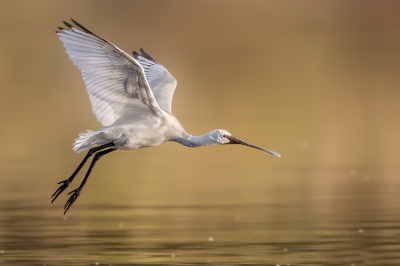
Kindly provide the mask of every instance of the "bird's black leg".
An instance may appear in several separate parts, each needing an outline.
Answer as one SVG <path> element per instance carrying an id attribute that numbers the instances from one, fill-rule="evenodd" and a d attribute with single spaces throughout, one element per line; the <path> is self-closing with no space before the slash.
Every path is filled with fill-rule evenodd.
<path id="1" fill-rule="evenodd" d="M 54 193 L 51 197 L 51 203 L 53 203 L 56 198 L 66 189 L 73 180 L 75 177 L 79 172 L 89 158 L 90 157 L 95 153 L 103 149 L 114 146 L 115 144 L 111 142 L 100 146 L 95 147 L 89 150 L 85 157 L 78 167 L 74 172 L 69 179 L 64 180 L 58 183 L 58 184 L 62 184 Z"/>
<path id="2" fill-rule="evenodd" d="M 65 213 L 64 211 L 64 216 L 68 210 L 79 196 L 96 162 L 104 155 L 113 151 L 115 151 L 116 150 L 111 148 L 106 150 L 97 152 L 94 157 L 90 166 L 82 182 L 78 188 L 74 190 L 67 194 L 72 194 L 66 203 L 64 207 Z"/>

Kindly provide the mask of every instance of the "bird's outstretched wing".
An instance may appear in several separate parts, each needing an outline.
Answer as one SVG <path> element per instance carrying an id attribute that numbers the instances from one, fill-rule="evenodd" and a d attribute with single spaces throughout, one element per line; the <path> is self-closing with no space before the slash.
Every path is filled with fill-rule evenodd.
<path id="1" fill-rule="evenodd" d="M 133 50 L 133 55 L 137 62 L 139 62 L 143 68 L 148 81 L 154 96 L 161 109 L 171 114 L 171 108 L 173 95 L 177 85 L 176 79 L 169 73 L 167 69 L 160 64 L 149 55 L 140 48 L 140 54 Z"/>
<path id="2" fill-rule="evenodd" d="M 71 19 L 74 25 L 64 22 L 68 29 L 61 28 L 56 32 L 63 43 L 70 58 L 73 62 L 81 71 L 92 106 L 93 112 L 100 123 L 105 126 L 109 126 L 114 124 L 119 121 L 126 121 L 140 119 L 150 115 L 161 116 L 162 112 L 151 90 L 143 68 L 136 60 L 111 43 L 91 32 L 77 22 Z"/>

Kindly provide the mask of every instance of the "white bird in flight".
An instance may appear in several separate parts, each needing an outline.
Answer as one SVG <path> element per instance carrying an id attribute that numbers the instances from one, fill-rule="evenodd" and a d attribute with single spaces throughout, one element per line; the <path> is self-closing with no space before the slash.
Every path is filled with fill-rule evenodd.
<path id="1" fill-rule="evenodd" d="M 139 54 L 134 51 L 132 57 L 111 43 L 88 30 L 71 18 L 72 24 L 62 21 L 69 29 L 60 28 L 56 32 L 63 43 L 67 53 L 73 62 L 81 71 L 92 107 L 93 112 L 98 120 L 104 127 L 96 131 L 79 134 L 79 138 L 75 141 L 73 150 L 78 153 L 89 149 L 88 153 L 70 178 L 60 182 L 60 186 L 51 197 L 52 202 L 68 187 L 90 156 L 94 155 L 92 162 L 80 186 L 68 194 L 72 194 L 64 206 L 65 214 L 79 196 L 96 162 L 104 155 L 116 150 L 129 150 L 156 146 L 168 141 L 173 141 L 189 147 L 193 147 L 230 144 L 240 144 L 264 151 L 276 156 L 281 157 L 278 153 L 253 145 L 235 138 L 226 130 L 218 129 L 201 136 L 193 136 L 187 133 L 176 118 L 171 112 L 172 99 L 177 83 L 176 79 L 161 65 L 141 49 Z"/>

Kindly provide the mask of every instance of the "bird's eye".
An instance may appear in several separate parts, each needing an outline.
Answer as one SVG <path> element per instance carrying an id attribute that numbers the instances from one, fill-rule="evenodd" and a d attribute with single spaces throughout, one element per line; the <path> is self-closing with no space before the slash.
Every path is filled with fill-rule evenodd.
<path id="1" fill-rule="evenodd" d="M 223 137 L 226 138 L 226 135 L 224 133 Z"/>

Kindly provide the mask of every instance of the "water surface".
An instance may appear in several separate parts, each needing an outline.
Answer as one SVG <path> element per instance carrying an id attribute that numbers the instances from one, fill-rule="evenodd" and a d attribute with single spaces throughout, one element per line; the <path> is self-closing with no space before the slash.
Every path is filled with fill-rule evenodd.
<path id="1" fill-rule="evenodd" d="M 82 195 L 66 215 L 62 216 L 62 205 L 68 197 L 61 195 L 53 205 L 48 204 L 50 193 L 27 193 L 17 190 L 9 194 L 15 196 L 1 202 L 0 235 L 0 265 L 7 265 L 245 265 L 400 265 L 400 182 L 389 184 L 384 182 L 384 173 L 378 169 L 312 169 L 293 171 L 273 170 L 264 175 L 248 176 L 238 168 L 234 176 L 209 176 L 195 182 L 196 186 L 184 190 L 176 186 L 164 185 L 162 190 L 146 188 L 146 182 L 137 182 L 137 189 L 131 190 L 116 183 L 109 193 L 105 184 L 89 182 Z M 97 172 L 97 176 L 92 178 L 105 179 L 109 177 Z M 130 196 L 138 201 L 125 202 Z M 56 189 L 55 185 L 45 187 Z"/>

